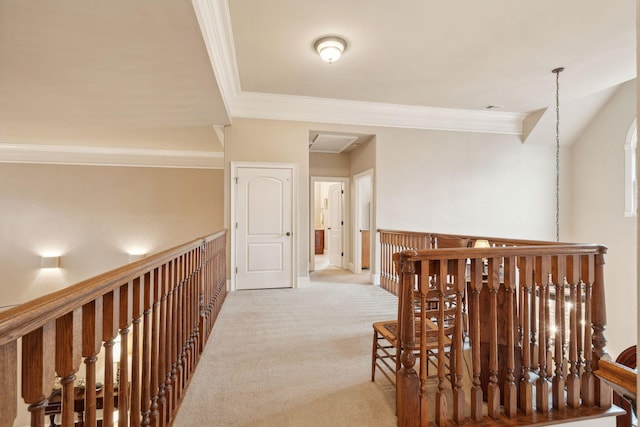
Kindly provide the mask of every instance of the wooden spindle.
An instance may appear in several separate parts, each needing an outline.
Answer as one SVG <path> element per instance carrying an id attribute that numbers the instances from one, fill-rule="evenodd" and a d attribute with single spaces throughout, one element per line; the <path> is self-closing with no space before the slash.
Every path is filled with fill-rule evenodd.
<path id="1" fill-rule="evenodd" d="M 516 308 L 514 305 L 514 295 L 516 288 L 516 262 L 515 257 L 505 257 L 503 269 L 504 271 L 504 285 L 506 293 L 507 303 L 506 336 L 507 341 L 506 348 L 506 374 L 504 388 L 504 413 L 509 417 L 515 417 L 518 411 L 517 388 L 515 381 L 515 356 L 514 354 L 516 345 L 515 338 L 515 328 L 516 322 L 514 315 Z"/>
<path id="2" fill-rule="evenodd" d="M 151 332 L 150 377 L 150 383 L 151 403 L 150 407 L 151 415 L 150 426 L 157 427 L 160 425 L 159 408 L 160 381 L 161 375 L 160 371 L 162 355 L 160 351 L 160 335 L 159 326 L 161 321 L 160 316 L 161 298 L 162 286 L 161 282 L 162 276 L 160 267 L 153 269 L 152 278 L 152 296 L 151 301 L 152 311 L 151 315 L 152 323 Z"/>
<path id="3" fill-rule="evenodd" d="M 18 390 L 18 385 L 17 381 L 18 373 L 17 339 L 0 346 L 0 366 L 2 366 L 3 371 L 0 377 L 0 389 L 5 390 Z M 17 408 L 18 402 L 17 393 L 4 394 L 2 399 L 0 399 L 0 427 L 12 427 L 17 416 Z"/>
<path id="4" fill-rule="evenodd" d="M 141 422 L 141 390 L 142 386 L 141 381 L 141 357 L 140 350 L 142 342 L 141 337 L 140 325 L 142 321 L 143 309 L 143 294 L 142 287 L 145 285 L 144 276 L 133 279 L 131 285 L 133 288 L 133 314 L 132 327 L 133 327 L 132 340 L 131 386 L 130 401 L 130 426 L 139 427 Z"/>
<path id="5" fill-rule="evenodd" d="M 161 296 L 159 306 L 159 332 L 158 336 L 159 340 L 158 372 L 159 389 L 158 400 L 158 412 L 159 426 L 164 427 L 167 422 L 167 388 L 168 384 L 167 379 L 170 374 L 170 369 L 168 365 L 167 350 L 168 341 L 167 336 L 170 332 L 167 326 L 167 316 L 170 311 L 168 307 L 169 278 L 168 267 L 166 263 L 160 266 L 159 274 L 161 278 L 160 285 L 160 294 Z"/>
<path id="6" fill-rule="evenodd" d="M 569 336 L 569 352 L 568 356 L 569 362 L 569 370 L 567 378 L 567 403 L 570 408 L 578 408 L 580 405 L 580 386 L 577 335 L 579 327 L 578 323 L 579 319 L 577 315 L 581 302 L 578 298 L 578 293 L 580 270 L 579 257 L 576 255 L 570 255 L 567 261 L 567 280 L 569 284 L 570 292 L 570 300 L 571 304 L 570 313 Z"/>
<path id="7" fill-rule="evenodd" d="M 96 370 L 96 365 L 97 357 L 102 347 L 103 303 L 103 296 L 96 299 L 82 306 L 82 355 L 84 359 L 86 373 L 84 414 L 86 426 L 95 426 L 97 422 Z"/>
<path id="8" fill-rule="evenodd" d="M 115 392 L 114 387 L 115 382 L 114 365 L 117 361 L 114 358 L 113 350 L 118 333 L 119 319 L 119 305 L 120 301 L 119 288 L 104 295 L 103 300 L 103 325 L 102 329 L 105 352 L 105 377 L 103 393 L 103 425 L 108 426 L 113 426 L 114 422 L 114 396 Z"/>
<path id="9" fill-rule="evenodd" d="M 539 325 L 538 329 L 539 335 L 539 348 L 538 358 L 539 366 L 538 373 L 539 377 L 536 383 L 536 410 L 545 413 L 549 411 L 549 395 L 547 376 L 547 330 L 548 326 L 546 317 L 548 305 L 548 294 L 550 270 L 550 256 L 545 255 L 537 258 L 536 273 L 536 278 L 539 288 Z"/>
<path id="10" fill-rule="evenodd" d="M 142 295 L 143 324 L 142 333 L 142 357 L 141 361 L 142 365 L 141 374 L 141 402 L 140 406 L 141 416 L 141 420 L 140 425 L 147 427 L 151 424 L 151 393 L 152 381 L 151 366 L 153 359 L 157 358 L 157 355 L 152 353 L 151 344 L 154 339 L 152 332 L 152 323 L 156 323 L 152 313 L 154 294 L 154 285 L 153 281 L 155 278 L 151 272 L 145 274 L 144 281 L 141 291 Z"/>
<path id="11" fill-rule="evenodd" d="M 530 316 L 531 300 L 535 298 L 535 294 L 532 298 L 533 280 L 533 257 L 519 257 L 520 281 L 522 300 L 521 308 L 522 326 L 522 372 L 519 389 L 520 393 L 519 410 L 526 415 L 531 415 L 533 411 L 533 387 L 529 372 L 532 366 L 531 355 L 531 333 Z"/>
<path id="12" fill-rule="evenodd" d="M 489 336 L 490 340 L 489 345 L 490 349 L 489 372 L 489 382 L 487 386 L 487 411 L 490 418 L 497 419 L 500 414 L 500 388 L 498 384 L 498 335 L 497 331 L 498 319 L 497 314 L 498 310 L 497 305 L 497 294 L 500 286 L 499 277 L 499 259 L 495 258 L 489 258 L 488 263 L 488 271 L 487 284 L 489 295 L 490 304 L 489 323 Z"/>
<path id="13" fill-rule="evenodd" d="M 51 321 L 23 336 L 22 341 L 22 396 L 31 415 L 31 427 L 44 427 L 45 421 L 45 409 L 48 397 L 51 392 L 54 379 L 54 358 L 50 356 L 55 353 L 55 321 Z"/>
<path id="14" fill-rule="evenodd" d="M 480 378 L 481 372 L 480 341 L 480 294 L 482 286 L 482 273 L 483 267 L 481 258 L 476 258 L 471 260 L 471 275 L 470 280 L 471 298 L 469 310 L 472 315 L 470 327 L 470 336 L 472 344 L 472 373 L 473 371 L 471 394 L 471 411 L 470 418 L 475 422 L 482 422 L 483 418 L 483 395 Z"/>
<path id="15" fill-rule="evenodd" d="M 456 295 L 456 321 L 452 347 L 453 355 L 451 363 L 453 370 L 451 377 L 455 379 L 453 386 L 453 421 L 459 425 L 463 423 L 465 418 L 465 393 L 463 387 L 463 360 L 464 344 L 463 340 L 464 330 L 463 303 L 466 284 L 466 259 L 457 259 L 454 265 L 454 269 L 455 273 L 454 280 Z"/>
<path id="16" fill-rule="evenodd" d="M 74 421 L 74 382 L 76 378 L 76 373 L 82 360 L 82 309 L 76 309 L 56 320 L 56 337 L 55 368 L 58 376 L 61 377 L 61 383 L 63 387 L 62 394 L 62 425 L 73 425 Z"/>
<path id="17" fill-rule="evenodd" d="M 593 355 L 592 346 L 592 308 L 593 304 L 592 297 L 592 288 L 595 274 L 594 267 L 594 257 L 589 255 L 584 255 L 582 261 L 582 269 L 581 273 L 585 288 L 585 303 L 584 326 L 584 370 L 581 380 L 581 392 L 583 404 L 587 406 L 593 406 L 595 402 L 595 391 L 594 386 L 595 379 L 593 373 L 592 359 Z"/>
<path id="18" fill-rule="evenodd" d="M 448 264 L 447 260 L 439 260 L 437 279 L 438 311 L 438 352 L 437 356 L 438 362 L 438 387 L 436 393 L 436 410 L 435 408 L 436 424 L 439 426 L 445 426 L 448 420 L 448 414 L 447 401 L 445 391 L 445 350 L 444 343 L 446 338 L 445 331 L 446 324 L 445 319 L 445 298 L 448 286 L 447 280 L 448 272 Z M 424 340 L 423 340 L 425 351 L 421 350 L 421 354 L 426 360 L 426 335 Z M 426 386 L 423 393 L 426 397 Z M 426 327 L 422 325 L 422 330 L 426 330 Z M 426 321 L 421 324 L 426 325 Z"/>
<path id="19" fill-rule="evenodd" d="M 555 322 L 554 345 L 554 352 L 555 370 L 552 382 L 552 400 L 553 408 L 557 410 L 563 410 L 566 405 L 565 399 L 564 354 L 564 318 L 565 314 L 564 293 L 564 284 L 566 273 L 566 258 L 563 256 L 555 256 L 553 262 L 552 281 L 555 287 Z"/>
<path id="20" fill-rule="evenodd" d="M 133 287 L 130 283 L 126 283 L 120 286 L 119 293 L 120 300 L 119 304 L 120 308 L 119 315 L 119 329 L 121 350 L 119 366 L 119 387 L 118 410 L 119 414 L 118 421 L 118 427 L 128 427 L 129 413 L 130 379 L 128 362 L 129 348 L 128 344 L 130 331 L 129 327 L 133 319 Z"/>

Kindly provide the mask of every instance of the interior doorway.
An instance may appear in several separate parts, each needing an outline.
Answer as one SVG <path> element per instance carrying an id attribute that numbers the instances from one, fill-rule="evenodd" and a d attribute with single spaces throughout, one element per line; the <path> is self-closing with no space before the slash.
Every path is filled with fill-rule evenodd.
<path id="1" fill-rule="evenodd" d="M 350 240 L 351 228 L 349 218 L 349 178 L 335 177 L 311 177 L 310 234 L 310 271 L 316 271 L 316 266 L 326 268 L 338 268 L 351 270 L 352 261 L 350 255 Z"/>
<path id="2" fill-rule="evenodd" d="M 373 255 L 375 251 L 375 230 L 372 229 L 373 219 L 373 169 L 370 169 L 354 176 L 354 203 L 355 207 L 354 218 L 354 272 L 360 274 L 364 270 L 372 271 L 373 263 Z"/>

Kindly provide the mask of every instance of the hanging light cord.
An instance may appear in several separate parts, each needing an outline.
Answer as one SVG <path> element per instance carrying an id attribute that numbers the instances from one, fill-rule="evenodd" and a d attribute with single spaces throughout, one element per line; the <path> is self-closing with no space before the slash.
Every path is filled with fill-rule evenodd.
<path id="1" fill-rule="evenodd" d="M 563 71 L 564 67 L 560 67 L 551 71 L 556 74 L 556 190 L 555 194 L 556 198 L 556 241 L 560 242 L 560 149 L 559 126 L 560 119 L 559 98 L 559 73 Z"/>

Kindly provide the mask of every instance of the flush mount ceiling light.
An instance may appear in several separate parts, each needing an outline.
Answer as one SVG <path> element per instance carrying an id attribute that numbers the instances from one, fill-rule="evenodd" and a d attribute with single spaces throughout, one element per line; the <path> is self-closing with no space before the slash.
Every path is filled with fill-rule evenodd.
<path id="1" fill-rule="evenodd" d="M 334 36 L 327 37 L 323 37 L 319 39 L 314 43 L 314 47 L 320 56 L 323 61 L 330 63 L 337 61 L 346 48 L 346 41 L 340 37 Z"/>

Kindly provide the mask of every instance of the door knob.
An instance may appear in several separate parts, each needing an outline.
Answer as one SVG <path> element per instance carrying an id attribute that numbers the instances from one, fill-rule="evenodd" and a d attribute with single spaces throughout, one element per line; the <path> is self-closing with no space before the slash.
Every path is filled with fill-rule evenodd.
<path id="1" fill-rule="evenodd" d="M 290 236 L 292 234 L 290 232 L 286 232 L 286 236 Z"/>

